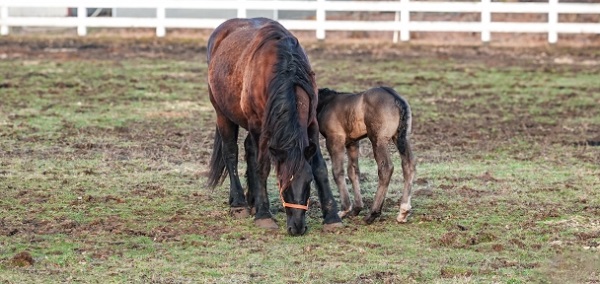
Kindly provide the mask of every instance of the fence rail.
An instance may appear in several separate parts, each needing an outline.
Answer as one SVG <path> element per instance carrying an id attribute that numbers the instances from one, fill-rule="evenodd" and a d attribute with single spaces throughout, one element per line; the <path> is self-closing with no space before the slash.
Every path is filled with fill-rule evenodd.
<path id="1" fill-rule="evenodd" d="M 140 27 L 155 28 L 157 37 L 165 36 L 167 28 L 190 28 L 213 29 L 226 19 L 178 18 L 170 18 L 165 16 L 168 9 L 236 10 L 238 17 L 246 17 L 248 10 L 268 10 L 315 11 L 315 19 L 303 20 L 279 20 L 282 24 L 291 30 L 315 30 L 317 39 L 325 39 L 327 31 L 394 31 L 394 43 L 399 39 L 404 42 L 410 40 L 410 32 L 480 32 L 482 42 L 491 41 L 491 32 L 536 33 L 547 33 L 549 43 L 557 43 L 559 33 L 581 34 L 579 33 L 600 34 L 600 23 L 571 23 L 559 22 L 559 14 L 600 14 L 600 3 L 562 3 L 556 0 L 540 3 L 493 2 L 489 0 L 477 2 L 419 2 L 407 0 L 391 1 L 338 1 L 316 0 L 311 1 L 247 0 L 186 0 L 166 1 L 148 0 L 144 1 L 126 0 L 57 0 L 53 1 L 13 0 L 0 0 L 0 35 L 8 35 L 9 27 L 18 26 L 66 27 L 76 27 L 79 36 L 87 35 L 87 27 L 118 28 L 136 28 Z M 85 10 L 92 7 L 119 8 L 134 8 L 155 9 L 157 17 L 139 18 L 88 17 Z M 396 16 L 394 21 L 349 21 L 327 20 L 326 13 L 337 11 L 364 12 L 394 12 Z M 9 15 L 9 8 L 54 8 L 61 7 L 78 9 L 77 17 L 14 17 Z M 411 12 L 464 13 L 481 13 L 480 21 L 474 22 L 440 21 L 411 21 L 410 16 Z M 548 15 L 548 21 L 527 23 L 519 22 L 492 22 L 492 13 L 536 13 Z"/>

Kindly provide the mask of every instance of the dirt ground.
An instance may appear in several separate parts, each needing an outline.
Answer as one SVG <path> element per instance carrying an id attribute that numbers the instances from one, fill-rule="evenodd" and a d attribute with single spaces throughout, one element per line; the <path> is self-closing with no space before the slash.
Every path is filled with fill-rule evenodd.
<path id="1" fill-rule="evenodd" d="M 461 62 L 484 62 L 488 67 L 519 66 L 535 70 L 565 65 L 574 70 L 591 68 L 600 71 L 600 50 L 594 47 L 584 48 L 575 48 L 563 46 L 513 47 L 484 45 L 458 46 L 436 45 L 394 44 L 382 41 L 369 41 L 348 39 L 335 42 L 328 41 L 324 42 L 314 41 L 308 37 L 303 44 L 310 57 L 322 59 L 353 58 L 358 62 L 365 61 L 369 58 L 382 59 L 402 58 L 406 60 L 418 60 L 424 58 L 452 59 Z M 31 60 L 39 59 L 90 60 L 114 60 L 129 58 L 189 59 L 204 60 L 206 33 L 200 33 L 200 39 L 193 39 L 180 35 L 160 39 L 151 37 L 114 37 L 96 36 L 75 38 L 67 36 L 51 37 L 4 37 L 0 43 L 0 58 Z M 487 142 L 500 139 L 504 140 L 516 137 L 525 137 L 541 143 L 555 143 L 567 145 L 596 146 L 600 143 L 600 128 L 594 127 L 571 129 L 552 124 L 539 123 L 528 117 L 519 118 L 520 124 L 515 125 L 514 121 L 493 121 L 497 129 L 492 132 L 486 130 L 491 118 L 503 117 L 505 110 L 487 107 L 468 109 L 469 112 L 483 119 L 467 124 L 459 124 L 450 119 L 428 120 L 415 120 L 413 139 L 420 150 L 429 150 L 441 147 L 460 149 L 464 147 L 480 147 L 485 150 L 490 147 Z M 188 134 L 167 131 L 156 138 L 156 129 L 168 129 L 164 126 L 141 125 L 135 128 L 118 128 L 114 130 L 120 138 L 140 142 L 143 154 L 152 156 L 157 160 L 163 158 L 160 149 L 168 147 L 181 149 L 187 158 L 208 161 L 212 144 L 212 132 Z M 140 193 L 149 197 L 161 196 L 161 189 L 148 185 L 140 185 Z M 72 145 L 82 155 L 89 154 L 90 150 L 105 147 L 97 143 Z M 457 100 L 441 102 L 440 107 L 448 112 L 462 107 Z M 120 149 L 110 151 L 117 160 L 135 154 Z M 579 115 L 587 109 L 574 109 L 558 114 L 567 118 Z M 85 134 L 91 137 L 101 137 L 107 130 L 87 129 Z M 86 200 L 90 202 L 120 202 L 118 198 L 109 198 L 105 200 Z M 412 84 L 423 85 L 427 84 L 424 78 L 415 77 Z M 155 113 L 159 116 L 177 115 L 185 118 L 188 114 Z M 46 227 L 31 223 L 31 230 L 37 231 Z M 190 148 L 199 148 L 199 153 L 189 154 Z M 11 87 L 5 83 L 0 82 L 0 89 Z M 5 226 L 5 234 L 11 234 L 10 226 Z M 9 152 L 4 155 L 21 155 L 25 153 Z M 591 157 L 596 163 L 600 163 L 600 157 Z M 82 130 L 71 127 L 72 131 L 80 133 Z M 37 202 L 48 198 L 40 195 Z M 600 86 L 591 91 L 600 93 Z M 63 133 L 67 138 L 70 133 Z"/>
<path id="2" fill-rule="evenodd" d="M 340 40 L 315 41 L 311 36 L 300 33 L 299 38 L 303 41 L 303 45 L 310 57 L 322 59 L 353 58 L 357 61 L 368 63 L 369 58 L 379 60 L 392 59 L 413 60 L 437 58 L 445 60 L 450 59 L 460 62 L 481 62 L 490 68 L 512 66 L 520 66 L 535 72 L 539 70 L 551 72 L 554 67 L 567 66 L 575 73 L 579 70 L 596 70 L 600 73 L 600 49 L 594 46 L 584 47 L 572 47 L 567 44 L 553 46 L 544 44 L 538 46 L 518 47 L 498 46 L 481 44 L 469 45 L 409 44 L 395 44 L 380 40 L 366 41 L 362 39 L 347 38 Z M 80 59 L 117 60 L 123 58 L 191 59 L 205 61 L 207 31 L 173 32 L 171 36 L 166 38 L 144 37 L 144 32 L 133 38 L 129 32 L 116 36 L 108 37 L 102 32 L 95 36 L 85 37 L 58 36 L 48 37 L 43 36 L 5 37 L 0 41 L 0 59 L 53 59 L 76 60 Z M 515 125 L 513 121 L 493 121 L 499 130 L 492 133 L 483 131 L 490 118 L 503 117 L 505 110 L 487 107 L 469 109 L 468 111 L 485 119 L 477 120 L 470 124 L 458 125 L 453 120 L 415 120 L 415 141 L 419 141 L 418 147 L 425 150 L 445 145 L 456 147 L 472 146 L 476 144 L 484 148 L 486 141 L 500 138 L 525 137 L 544 143 L 558 143 L 568 145 L 597 146 L 600 142 L 600 129 L 596 127 L 569 129 L 555 125 L 536 122 L 528 117 L 519 118 L 520 124 Z M 121 129 L 120 135 L 136 140 L 148 142 L 149 137 L 130 137 L 142 133 L 131 133 L 129 129 Z M 578 115 L 587 109 L 572 109 L 568 112 L 562 112 L 558 114 L 566 119 Z M 460 106 L 457 100 L 438 104 L 449 112 Z M 204 137 L 194 138 L 210 147 L 211 133 Z M 426 85 L 426 78 L 415 77 L 411 84 Z M 172 137 L 175 141 L 165 143 L 181 143 L 181 135 L 174 133 Z M 208 159 L 210 151 L 203 151 L 202 159 Z M 600 92 L 600 87 L 585 91 Z M 95 145 L 81 145 L 82 150 Z M 154 114 L 160 116 L 169 114 Z M 190 38 L 191 34 L 197 38 Z"/>
<path id="3" fill-rule="evenodd" d="M 600 126 L 582 124 L 572 129 L 558 123 L 544 123 L 526 115 L 508 120 L 501 120 L 509 110 L 494 107 L 493 101 L 484 107 L 474 106 L 466 109 L 457 91 L 453 100 L 431 96 L 443 117 L 414 119 L 413 141 L 421 163 L 432 163 L 444 157 L 420 154 L 427 152 L 453 152 L 488 153 L 497 145 L 494 141 L 506 141 L 512 138 L 526 139 L 530 144 L 577 146 L 571 156 L 593 164 L 600 164 L 600 156 L 589 155 L 584 149 L 600 145 Z M 187 120 L 200 117 L 207 126 L 213 124 L 209 116 L 201 116 L 183 108 L 184 110 L 148 113 L 148 117 L 169 118 L 165 124 L 150 120 L 112 129 L 63 125 L 56 143 L 42 152 L 21 148 L 9 149 L 0 155 L 7 158 L 60 156 L 66 159 L 81 159 L 102 153 L 104 161 L 113 169 L 121 169 L 121 164 L 141 157 L 151 161 L 147 166 L 148 171 L 161 171 L 163 160 L 175 165 L 187 163 L 206 164 L 211 154 L 213 131 L 195 131 L 174 126 L 178 119 Z M 301 40 L 311 60 L 349 59 L 369 65 L 369 60 L 397 59 L 415 61 L 426 59 L 454 60 L 456 68 L 468 76 L 471 71 L 459 63 L 480 63 L 489 68 L 508 68 L 514 66 L 533 72 L 554 72 L 566 66 L 575 75 L 580 71 L 600 73 L 600 49 L 594 45 L 574 47 L 568 44 L 527 46 L 485 45 L 478 43 L 466 45 L 422 44 L 395 44 L 380 40 L 366 41 L 362 38 L 349 38 L 320 42 L 302 34 Z M 74 239 L 84 239 L 105 233 L 147 237 L 156 242 L 181 241 L 181 235 L 195 234 L 218 240 L 233 237 L 237 243 L 254 245 L 268 242 L 274 236 L 264 235 L 253 240 L 245 235 L 226 235 L 240 228 L 214 225 L 215 220 L 227 220 L 227 212 L 218 210 L 195 214 L 182 210 L 160 219 L 167 225 L 147 229 L 141 224 L 115 216 L 100 218 L 90 223 L 80 223 L 68 218 L 58 217 L 52 220 L 38 220 L 35 204 L 43 204 L 52 199 L 52 195 L 39 188 L 14 189 L 21 206 L 32 207 L 23 220 L 0 218 L 0 236 L 23 236 L 33 242 L 40 242 L 41 235 L 62 234 Z M 151 36 L 119 37 L 102 35 L 86 37 L 58 36 L 18 36 L 0 37 L 0 60 L 30 61 L 43 60 L 109 60 L 143 58 L 205 61 L 207 32 L 197 32 L 191 39 L 188 33 L 173 33 L 166 38 L 156 39 Z M 480 206 L 493 207 L 497 204 L 483 204 L 482 198 L 495 193 L 459 184 L 465 180 L 486 183 L 506 183 L 488 172 L 459 178 L 443 177 L 437 189 L 471 200 Z M 501 239 L 500 235 L 481 235 L 475 238 L 468 234 L 473 233 L 459 224 L 456 230 L 445 233 L 435 241 L 441 247 L 459 248 L 476 246 L 491 239 Z M 541 203 L 531 207 L 516 200 L 509 203 L 510 208 L 519 210 L 535 228 L 534 222 L 572 212 L 567 205 L 557 209 L 554 203 Z M 130 201 L 115 195 L 98 196 L 84 187 L 77 187 L 74 194 L 80 198 L 70 201 L 69 208 L 111 207 Z M 153 202 L 173 198 L 166 186 L 151 182 L 139 182 L 131 186 L 131 198 L 142 198 Z M 96 249 L 93 243 L 83 243 L 78 251 L 89 251 L 94 259 L 106 260 L 113 256 L 122 256 L 121 243 Z M 184 200 L 176 202 L 225 204 L 226 200 L 214 198 L 208 191 L 181 192 Z M 441 202 L 429 212 L 412 216 L 416 222 L 443 222 L 449 209 Z M 552 114 L 554 120 L 559 121 L 599 112 L 592 106 L 586 105 Z M 590 230 L 579 233 L 573 241 L 577 246 L 598 247 L 598 231 Z M 26 267 L 39 264 L 28 252 L 18 252 L 6 261 L 13 267 Z M 539 263 L 521 263 L 496 260 L 492 265 L 493 270 L 511 267 L 522 270 L 538 267 Z M 511 246 L 537 251 L 540 247 L 530 247 L 516 238 L 509 243 L 500 243 L 491 248 L 496 252 L 508 251 Z M 354 283 L 369 283 L 366 279 L 386 281 L 399 276 L 383 271 L 359 277 Z M 591 200 L 584 199 L 577 201 L 586 204 L 582 216 L 599 216 L 600 207 Z M 360 220 L 349 220 L 342 234 L 354 234 L 362 224 Z M 408 84 L 424 89 L 432 78 L 414 76 Z M 41 174 L 60 186 L 63 173 L 47 170 Z M 121 141 L 133 141 L 126 147 L 98 142 L 109 136 Z M 84 168 L 79 170 L 82 176 L 102 177 L 102 169 Z M 478 118 L 467 123 L 460 123 L 462 119 L 453 114 L 457 109 Z M 311 218 L 320 219 L 318 198 L 311 200 Z M 441 268 L 441 278 L 461 276 L 463 272 Z M 196 172 L 180 182 L 196 183 L 206 172 Z M 599 85 L 593 88 L 572 89 L 575 96 L 585 92 L 600 93 Z M 12 88 L 15 81 L 0 79 L 0 100 L 3 89 Z M 428 188 L 430 182 L 424 177 L 415 181 L 417 189 Z M 50 93 L 74 87 L 57 81 Z M 211 243 L 195 241 L 182 246 L 208 248 Z M 383 211 L 392 212 L 397 204 L 390 197 Z M 159 81 L 159 89 L 169 93 L 173 87 Z M 570 184 L 535 190 L 559 191 L 561 187 L 571 188 Z M 433 195 L 432 191 L 416 190 L 415 197 Z M 531 160 L 534 153 L 516 156 L 524 160 Z M 561 102 L 548 101 L 546 107 L 551 109 Z M 74 144 L 69 138 L 77 135 L 84 138 Z M 372 196 L 364 196 L 367 207 L 372 201 Z M 376 177 L 376 173 L 362 176 L 362 180 Z M 558 226 L 547 230 L 557 233 L 562 229 Z M 35 133 L 35 129 L 18 129 L 22 132 Z M 62 147 L 72 148 L 74 152 L 64 153 Z M 393 182 L 402 180 L 398 171 Z M 8 129 L 2 134 L 14 138 Z M 4 165 L 0 158 L 0 179 Z M 385 230 L 376 224 L 371 230 Z M 45 76 L 34 72 L 26 76 Z M 42 142 L 23 139 L 19 142 Z M 142 221 L 149 217 L 140 213 Z M 471 86 L 461 85 L 465 90 Z"/>

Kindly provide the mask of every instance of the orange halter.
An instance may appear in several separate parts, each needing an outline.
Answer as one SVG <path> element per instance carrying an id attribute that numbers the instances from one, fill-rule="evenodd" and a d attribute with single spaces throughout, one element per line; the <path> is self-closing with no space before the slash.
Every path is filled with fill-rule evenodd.
<path id="1" fill-rule="evenodd" d="M 289 203 L 285 202 L 284 198 L 283 197 L 283 192 L 284 188 L 281 187 L 281 184 L 278 180 L 278 185 L 280 193 L 280 198 L 283 205 L 285 207 L 293 208 L 298 209 L 302 209 L 306 211 L 308 211 L 309 207 L 309 200 L 308 200 L 306 205 L 297 204 Z M 290 179 L 290 182 L 294 179 L 293 174 Z"/>

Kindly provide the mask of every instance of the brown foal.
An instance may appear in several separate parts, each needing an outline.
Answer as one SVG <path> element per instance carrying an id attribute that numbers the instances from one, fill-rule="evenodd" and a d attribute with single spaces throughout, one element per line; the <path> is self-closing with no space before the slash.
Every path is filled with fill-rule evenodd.
<path id="1" fill-rule="evenodd" d="M 402 157 L 402 167 L 404 179 L 404 187 L 397 221 L 402 223 L 406 222 L 411 210 L 411 193 L 412 185 L 415 174 L 415 160 L 411 149 L 410 138 L 412 119 L 410 107 L 407 101 L 390 88 L 386 87 L 377 87 L 358 94 L 348 93 L 341 93 L 328 89 L 319 89 L 319 99 L 317 109 L 317 117 L 321 134 L 326 138 L 326 145 L 331 157 L 333 175 L 340 192 L 341 205 L 340 217 L 357 215 L 364 207 L 360 191 L 358 159 L 359 153 L 359 141 L 367 136 L 373 145 L 374 157 L 377 163 L 379 181 L 375 199 L 370 212 L 364 219 L 366 223 L 371 224 L 380 215 L 394 168 L 388 149 L 388 144 L 393 141 Z M 349 194 L 345 181 L 343 164 L 344 147 L 347 151 L 349 164 L 347 169 L 354 193 L 354 208 L 350 200 Z"/>

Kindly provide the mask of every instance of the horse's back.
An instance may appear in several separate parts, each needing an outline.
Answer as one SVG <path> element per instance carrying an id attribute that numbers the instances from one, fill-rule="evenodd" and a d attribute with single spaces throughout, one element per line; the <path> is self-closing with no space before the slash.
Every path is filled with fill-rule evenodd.
<path id="1" fill-rule="evenodd" d="M 214 30 L 209 39 L 207 51 L 208 73 L 208 80 L 210 91 L 211 100 L 216 110 L 235 123 L 245 128 L 248 126 L 248 118 L 243 109 L 242 98 L 242 91 L 247 77 L 245 73 L 246 66 L 251 65 L 250 58 L 254 52 L 257 44 L 259 30 L 264 27 L 272 24 L 275 21 L 265 18 L 239 19 L 237 18 L 225 21 Z"/>
<path id="2" fill-rule="evenodd" d="M 248 40 L 253 39 L 249 36 L 262 26 L 273 21 L 269 19 L 265 18 L 253 18 L 249 19 L 241 18 L 234 18 L 226 21 L 219 25 L 211 34 L 208 41 L 207 52 L 207 58 L 209 63 L 214 52 L 225 38 L 226 38 L 232 34 L 236 34 L 240 35 L 239 33 Z M 240 46 L 244 46 L 243 42 L 239 42 Z"/>
<path id="3" fill-rule="evenodd" d="M 296 71 L 304 67 L 290 63 L 290 54 L 296 54 L 309 66 L 304 69 L 310 69 L 307 57 L 297 40 L 290 32 L 277 22 L 266 18 L 254 18 L 250 19 L 232 19 L 225 22 L 215 29 L 209 38 L 207 54 L 209 93 L 213 105 L 218 112 L 236 124 L 248 129 L 251 125 L 256 129 L 262 127 L 268 101 L 270 97 L 269 90 L 276 89 L 269 85 L 274 81 L 290 82 L 303 76 L 289 76 L 283 78 L 287 73 L 276 70 L 279 68 L 285 71 L 290 67 Z M 277 81 L 273 79 L 278 73 L 285 73 Z M 307 77 L 312 70 L 308 70 Z"/>
<path id="4" fill-rule="evenodd" d="M 400 118 L 395 96 L 382 88 L 376 87 L 357 94 L 341 93 L 337 95 L 338 97 L 327 106 L 328 109 L 319 114 L 320 127 L 323 128 L 321 132 L 324 136 L 333 135 L 338 135 L 343 132 L 350 140 L 356 140 L 364 138 L 370 132 L 374 135 L 393 136 L 398 126 Z"/>

